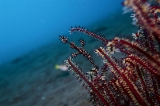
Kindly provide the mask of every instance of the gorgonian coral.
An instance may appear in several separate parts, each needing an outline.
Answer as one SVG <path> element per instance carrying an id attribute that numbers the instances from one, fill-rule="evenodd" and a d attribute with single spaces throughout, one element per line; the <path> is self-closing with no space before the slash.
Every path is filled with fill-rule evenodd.
<path id="1" fill-rule="evenodd" d="M 84 49 L 84 41 L 80 40 L 81 47 L 79 47 L 72 42 L 69 42 L 68 38 L 60 35 L 60 39 L 65 43 L 69 44 L 69 45 L 78 52 L 73 53 L 64 63 L 69 67 L 70 71 L 77 79 L 88 91 L 90 95 L 92 103 L 99 106 L 160 106 L 160 47 L 159 49 L 160 41 L 160 0 L 126 0 L 123 2 L 124 8 L 124 13 L 131 11 L 135 12 L 131 16 L 133 19 L 133 24 L 140 28 L 136 33 L 132 33 L 133 39 L 129 39 L 116 37 L 111 40 L 109 40 L 82 27 L 71 28 L 70 33 L 76 32 L 80 32 L 90 36 L 104 43 L 106 47 L 101 47 L 98 49 L 94 50 L 96 54 L 102 58 L 103 62 L 103 67 L 96 66 L 94 62 L 91 55 Z M 81 68 L 72 61 L 79 55 L 83 55 L 93 65 L 93 69 L 87 72 L 83 72 Z M 108 71 L 112 72 L 113 77 L 107 81 L 106 79 Z M 114 54 L 116 51 L 120 54 L 124 54 L 121 59 L 117 58 Z"/>

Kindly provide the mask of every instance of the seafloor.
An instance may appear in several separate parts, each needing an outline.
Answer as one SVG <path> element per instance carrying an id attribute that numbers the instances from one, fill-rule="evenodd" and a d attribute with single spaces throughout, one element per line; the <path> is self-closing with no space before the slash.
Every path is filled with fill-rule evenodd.
<path id="1" fill-rule="evenodd" d="M 59 70 L 55 70 L 55 64 L 63 64 L 63 61 L 68 58 L 70 52 L 72 52 L 68 45 L 64 45 L 58 39 L 49 44 L 39 48 L 21 57 L 17 58 L 12 61 L 8 63 L 2 64 L 0 66 L 0 106 L 90 106 L 92 105 L 89 100 L 89 96 L 87 92 L 79 84 L 73 76 L 68 73 L 70 72 L 66 72 Z M 94 23 L 87 27 L 97 33 L 102 33 L 102 35 L 106 35 L 107 38 L 111 39 L 114 35 L 118 35 L 120 37 L 127 36 L 131 36 L 131 33 L 136 31 L 136 29 L 131 23 L 132 19 L 130 18 L 129 14 L 122 15 L 121 13 L 117 13 L 107 17 Z M 99 58 L 95 56 L 93 50 L 99 47 L 100 43 L 93 39 L 82 34 L 74 34 L 68 36 L 69 40 L 74 40 L 78 45 L 78 39 L 83 38 L 86 42 L 85 48 L 93 55 L 97 65 L 101 65 L 102 63 Z M 87 61 L 86 63 L 86 59 L 79 58 L 75 60 L 80 65 L 82 69 L 87 70 L 91 67 Z"/>

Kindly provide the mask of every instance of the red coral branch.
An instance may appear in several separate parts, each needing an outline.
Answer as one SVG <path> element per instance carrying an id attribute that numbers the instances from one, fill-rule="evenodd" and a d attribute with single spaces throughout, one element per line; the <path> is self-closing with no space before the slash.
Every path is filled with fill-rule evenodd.
<path id="1" fill-rule="evenodd" d="M 80 32 L 87 35 L 99 40 L 107 45 L 105 47 L 101 47 L 98 49 L 94 50 L 96 54 L 101 57 L 104 64 L 100 69 L 94 62 L 92 56 L 84 48 L 85 44 L 83 40 L 80 40 L 81 47 L 79 47 L 75 44 L 73 42 L 69 42 L 67 37 L 59 36 L 63 43 L 69 44 L 71 48 L 76 50 L 76 52 L 72 54 L 70 58 L 65 61 L 66 64 L 74 75 L 90 93 L 91 99 L 94 105 L 103 106 L 134 106 L 132 105 L 141 106 L 160 106 L 160 0 L 125 0 L 123 4 L 130 10 L 133 10 L 134 14 L 131 16 L 136 21 L 132 22 L 140 27 L 136 34 L 132 34 L 135 40 L 120 38 L 116 37 L 110 41 L 98 34 L 91 32 L 83 27 L 79 27 L 71 28 L 70 33 L 76 32 Z M 93 65 L 93 69 L 85 73 L 71 60 L 75 58 L 80 55 L 82 55 Z M 120 59 L 116 58 L 114 54 L 116 51 L 120 54 L 126 54 Z M 107 79 L 107 76 L 110 71 L 113 77 L 111 79 Z"/>

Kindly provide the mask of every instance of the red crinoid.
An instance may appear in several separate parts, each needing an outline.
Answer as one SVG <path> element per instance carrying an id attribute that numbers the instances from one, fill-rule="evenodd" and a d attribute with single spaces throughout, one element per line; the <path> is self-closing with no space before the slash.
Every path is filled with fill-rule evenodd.
<path id="1" fill-rule="evenodd" d="M 72 48 L 77 50 L 77 52 L 72 54 L 65 62 L 69 68 L 71 73 L 73 73 L 77 80 L 81 82 L 85 88 L 89 91 L 91 99 L 94 105 L 103 106 L 160 106 L 160 47 L 159 49 L 160 41 L 160 7 L 159 0 L 125 0 L 124 3 L 125 9 L 131 10 L 135 13 L 132 15 L 134 22 L 132 23 L 140 27 L 137 33 L 131 35 L 135 38 L 132 41 L 124 38 L 120 38 L 116 37 L 110 41 L 100 36 L 81 27 L 71 28 L 70 33 L 75 32 L 81 32 L 90 36 L 97 39 L 106 44 L 106 48 L 102 47 L 94 51 L 97 55 L 101 57 L 104 63 L 103 67 L 99 68 L 94 62 L 90 54 L 83 48 L 84 44 L 85 44 L 83 40 L 80 40 L 81 46 L 80 48 L 72 42 L 69 42 L 67 38 L 63 36 L 59 36 L 64 43 L 68 43 Z M 73 59 L 78 55 L 82 55 L 89 60 L 89 62 L 93 65 L 93 69 L 86 73 L 73 62 Z M 120 53 L 127 54 L 120 60 L 113 56 L 114 52 L 118 52 Z M 108 71 L 112 72 L 113 76 L 110 80 L 106 80 L 106 75 Z"/>

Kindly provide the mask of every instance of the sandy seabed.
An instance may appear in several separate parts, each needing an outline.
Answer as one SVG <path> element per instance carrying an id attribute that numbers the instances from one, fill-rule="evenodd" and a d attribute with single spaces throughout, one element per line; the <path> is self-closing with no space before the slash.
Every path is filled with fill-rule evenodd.
<path id="1" fill-rule="evenodd" d="M 89 94 L 87 92 L 76 80 L 73 76 L 68 73 L 70 72 L 64 72 L 59 70 L 55 70 L 55 64 L 63 64 L 63 61 L 68 58 L 69 54 L 70 54 L 71 50 L 68 45 L 64 45 L 57 40 L 54 42 L 39 48 L 21 57 L 19 57 L 8 63 L 2 64 L 0 66 L 0 106 L 90 106 L 92 105 L 89 98 Z M 95 32 L 104 34 L 107 38 L 111 39 L 115 35 L 119 34 L 120 36 L 124 35 L 131 35 L 131 33 L 136 31 L 136 28 L 131 24 L 131 20 L 128 14 L 124 15 L 117 13 L 108 18 L 103 19 L 89 26 L 89 29 L 91 29 Z M 100 44 L 96 41 L 83 35 L 77 34 L 79 35 L 69 35 L 69 39 L 76 41 L 80 38 L 83 38 L 86 42 L 85 48 L 93 55 L 94 55 L 93 50 L 99 47 Z M 76 60 L 84 70 L 88 70 L 89 68 L 85 59 L 80 58 Z M 98 57 L 93 56 L 96 61 L 96 64 L 101 65 L 98 61 Z"/>

